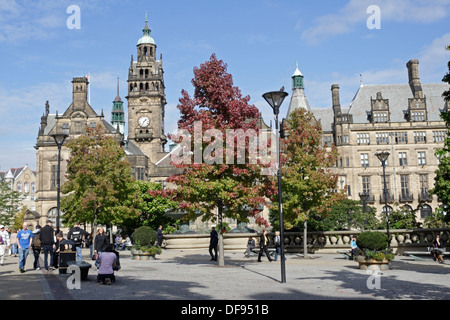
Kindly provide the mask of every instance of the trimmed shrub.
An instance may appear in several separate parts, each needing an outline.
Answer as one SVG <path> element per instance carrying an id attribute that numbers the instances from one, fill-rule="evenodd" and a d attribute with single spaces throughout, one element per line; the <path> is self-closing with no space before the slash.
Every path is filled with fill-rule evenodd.
<path id="1" fill-rule="evenodd" d="M 378 232 L 369 231 L 365 231 L 358 235 L 356 242 L 358 247 L 361 249 L 376 250 L 385 250 L 388 246 L 388 240 L 386 235 L 382 233 Z"/>
<path id="2" fill-rule="evenodd" d="M 156 241 L 157 237 L 156 231 L 151 228 L 152 227 L 145 226 L 141 226 L 134 231 L 133 235 L 133 239 L 135 243 L 140 245 L 141 246 L 146 246 L 150 247 L 150 246 L 154 245 L 155 241 Z"/>

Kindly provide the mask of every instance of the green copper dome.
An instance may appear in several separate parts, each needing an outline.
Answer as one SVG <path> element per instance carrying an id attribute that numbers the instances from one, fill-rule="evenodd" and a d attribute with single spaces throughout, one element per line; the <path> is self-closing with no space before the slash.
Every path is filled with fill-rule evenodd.
<path id="1" fill-rule="evenodd" d="M 143 35 L 138 41 L 137 45 L 142 44 L 151 44 L 156 45 L 154 40 L 151 36 L 151 31 L 148 26 L 148 23 L 147 12 L 145 16 L 146 17 L 145 24 L 145 26 L 143 30 Z"/>

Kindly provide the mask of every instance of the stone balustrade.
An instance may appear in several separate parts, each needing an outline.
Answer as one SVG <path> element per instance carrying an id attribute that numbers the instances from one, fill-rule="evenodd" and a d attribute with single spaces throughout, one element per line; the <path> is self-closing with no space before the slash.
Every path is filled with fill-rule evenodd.
<path id="1" fill-rule="evenodd" d="M 450 237 L 450 228 L 439 228 L 437 229 L 394 229 L 390 230 L 390 245 L 396 254 L 401 254 L 405 251 L 413 250 L 416 251 L 426 251 L 438 233 L 448 246 Z M 351 236 L 358 235 L 362 231 L 354 230 L 351 231 L 307 232 L 307 242 L 308 252 L 313 253 L 335 253 L 339 250 L 350 249 Z M 209 234 L 188 234 L 184 235 L 165 235 L 163 245 L 167 249 L 195 249 L 208 248 L 210 239 Z M 254 233 L 232 233 L 224 235 L 224 250 L 245 250 L 248 239 L 251 235 L 255 240 L 258 247 L 259 235 Z M 296 253 L 303 252 L 303 232 L 284 232 L 285 239 L 284 240 L 286 252 L 291 253 Z M 267 233 L 271 246 L 273 243 L 274 233 Z M 376 230 L 380 232 L 386 233 L 386 230 Z"/>

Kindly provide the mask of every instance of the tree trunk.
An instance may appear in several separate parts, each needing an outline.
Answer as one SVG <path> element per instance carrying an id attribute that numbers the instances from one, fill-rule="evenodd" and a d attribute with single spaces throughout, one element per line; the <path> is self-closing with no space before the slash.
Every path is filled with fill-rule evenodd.
<path id="1" fill-rule="evenodd" d="M 219 230 L 218 234 L 219 250 L 218 266 L 223 266 L 225 265 L 224 254 L 223 235 L 222 229 L 223 229 L 222 221 L 223 219 L 223 208 L 222 204 L 219 204 L 218 209 L 218 214 Z"/>

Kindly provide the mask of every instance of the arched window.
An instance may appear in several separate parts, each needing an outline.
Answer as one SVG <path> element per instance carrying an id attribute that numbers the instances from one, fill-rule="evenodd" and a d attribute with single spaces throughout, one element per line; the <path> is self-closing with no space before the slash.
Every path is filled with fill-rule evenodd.
<path id="1" fill-rule="evenodd" d="M 384 206 L 382 210 L 382 212 L 385 216 L 386 212 L 386 207 L 387 209 L 387 213 L 390 214 L 391 214 L 393 210 L 391 206 Z"/>
<path id="2" fill-rule="evenodd" d="M 30 183 L 26 182 L 24 184 L 24 193 L 29 193 L 29 184 Z"/>
<path id="3" fill-rule="evenodd" d="M 17 192 L 22 192 L 22 185 L 21 181 L 18 181 L 17 184 L 16 189 L 17 187 Z"/>
<path id="4" fill-rule="evenodd" d="M 404 205 L 402 208 L 404 212 L 411 212 L 413 210 L 411 206 L 409 205 Z"/>
<path id="5" fill-rule="evenodd" d="M 54 207 L 50 209 L 47 214 L 47 220 L 51 220 L 54 226 L 56 227 L 57 215 L 57 209 L 58 208 Z M 63 225 L 61 221 L 61 217 L 62 213 L 60 215 L 60 227 L 64 226 Z"/>
<path id="6" fill-rule="evenodd" d="M 31 184 L 31 192 L 34 193 L 36 192 L 36 184 L 37 183 L 33 182 Z"/>
<path id="7" fill-rule="evenodd" d="M 425 204 L 420 208 L 420 214 L 422 219 L 424 219 L 428 217 L 429 216 L 431 216 L 432 210 L 432 209 L 429 205 Z"/>

